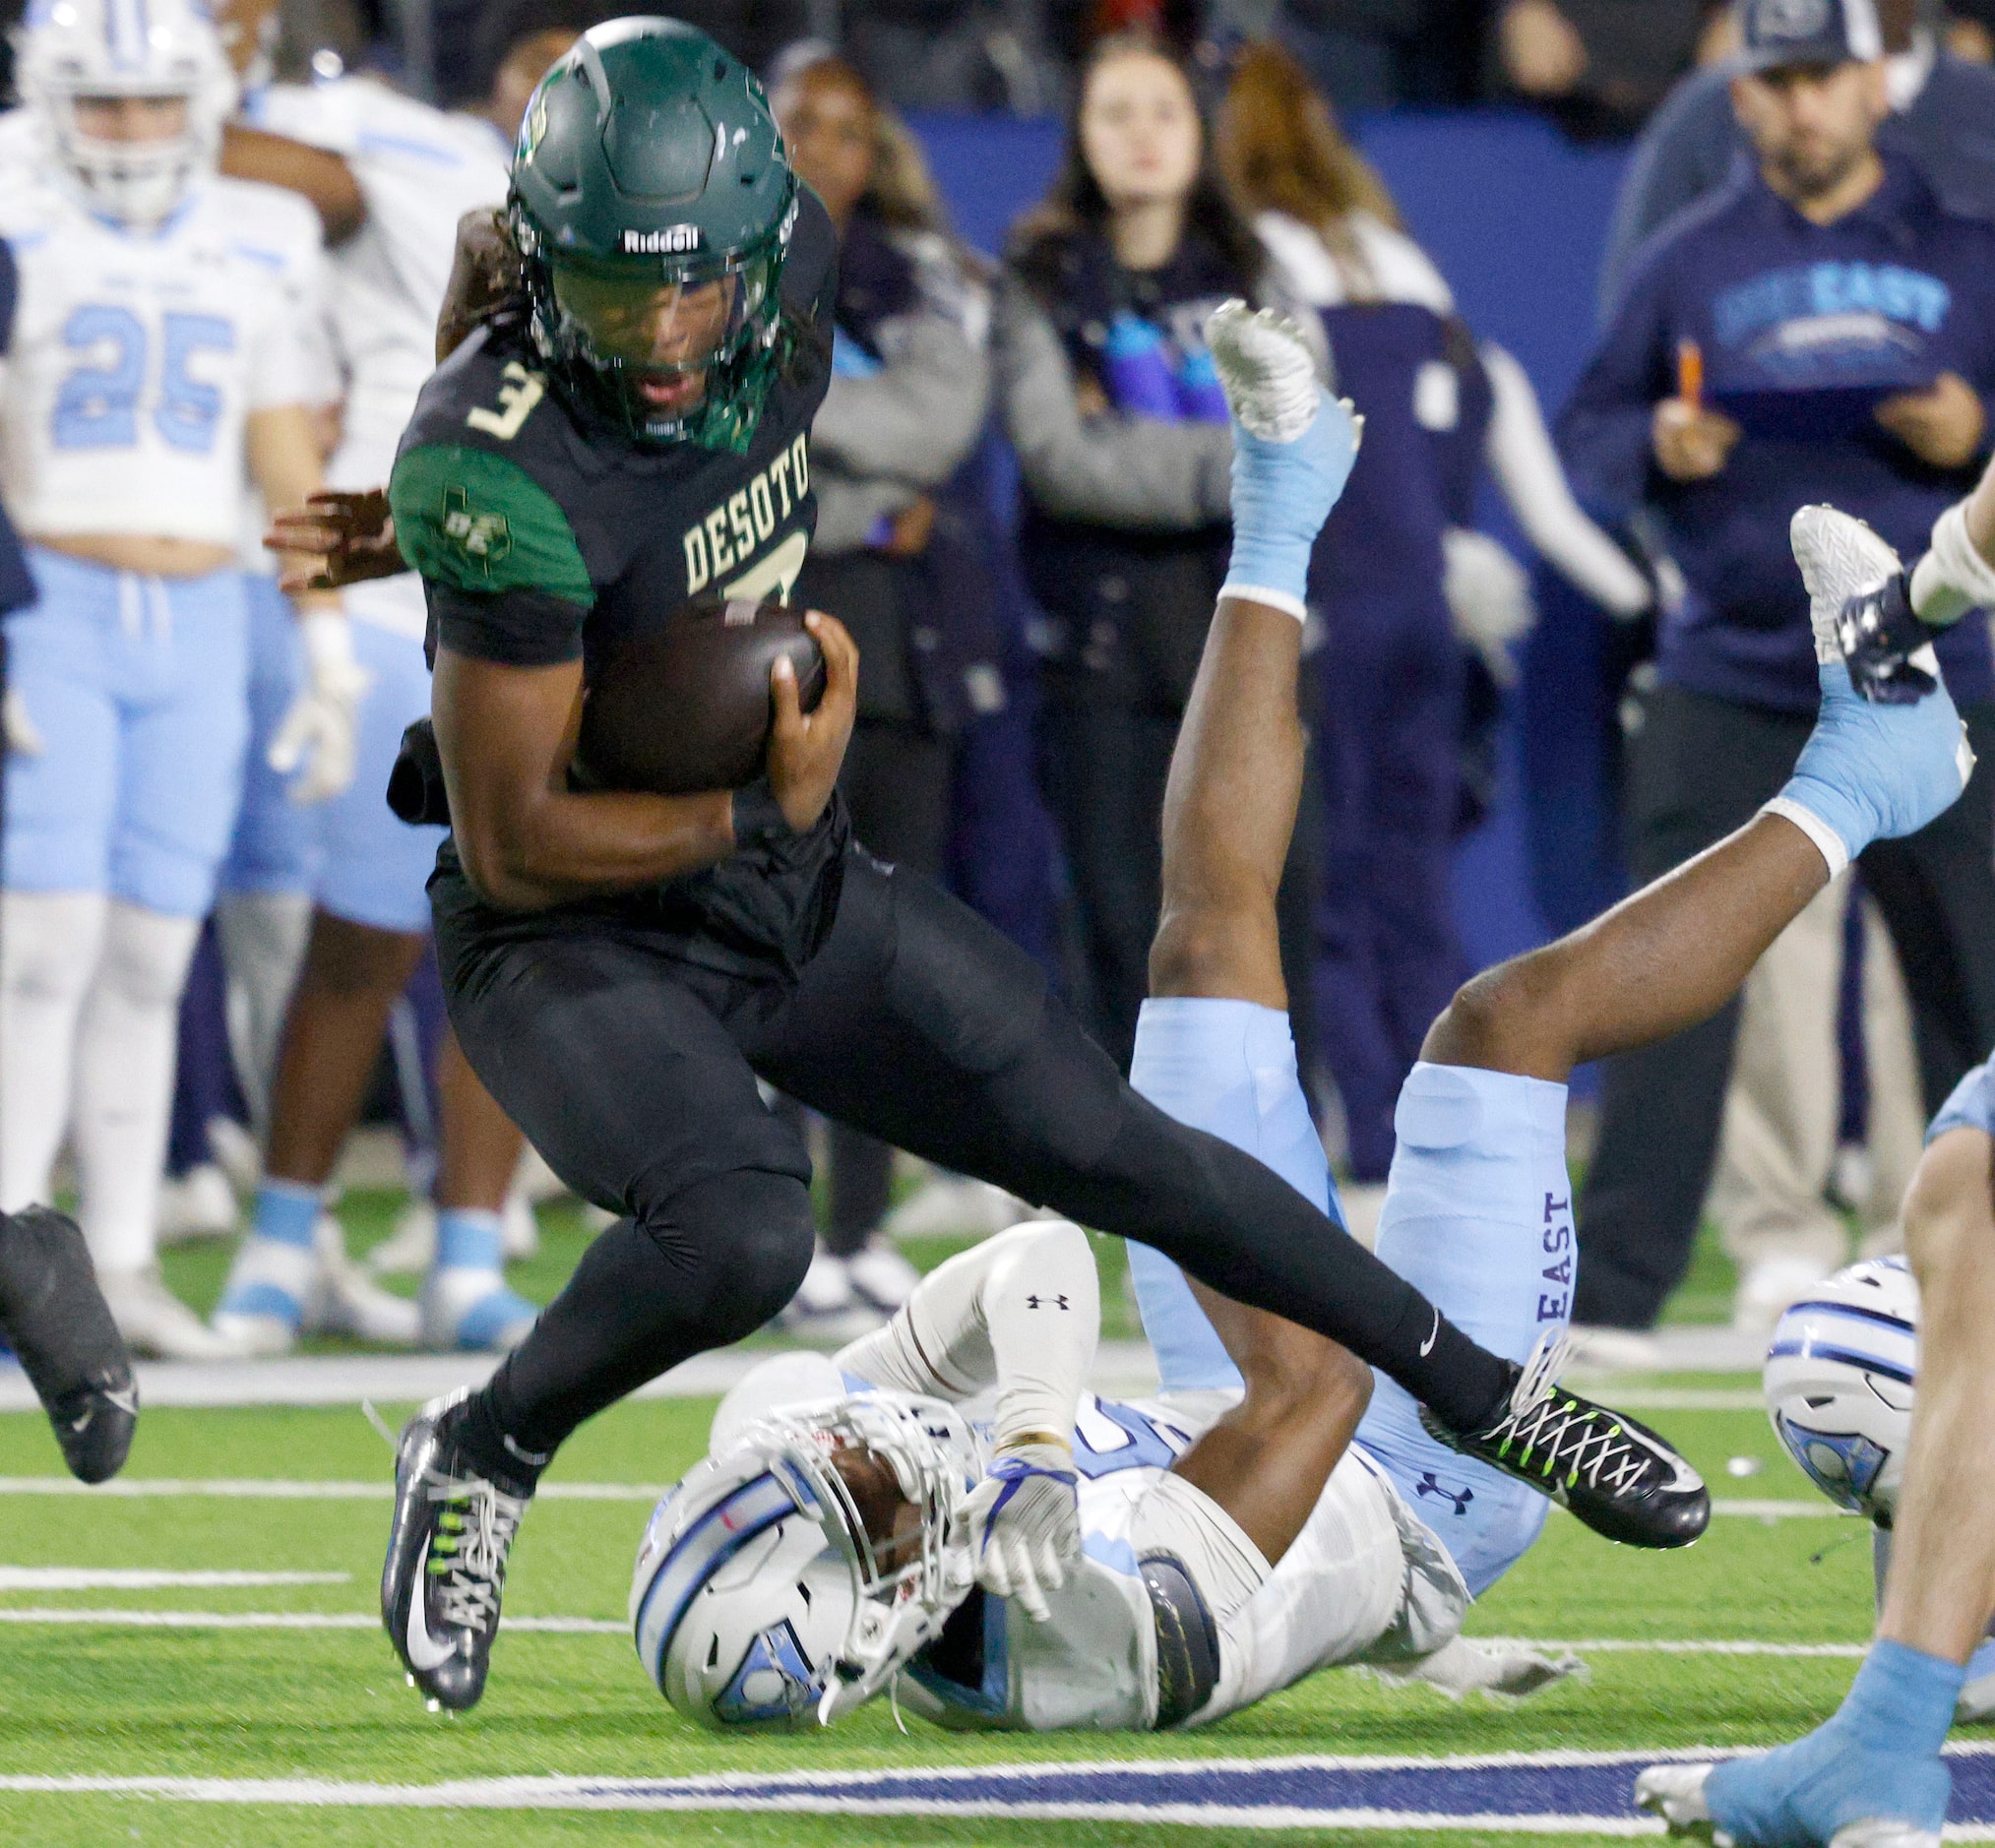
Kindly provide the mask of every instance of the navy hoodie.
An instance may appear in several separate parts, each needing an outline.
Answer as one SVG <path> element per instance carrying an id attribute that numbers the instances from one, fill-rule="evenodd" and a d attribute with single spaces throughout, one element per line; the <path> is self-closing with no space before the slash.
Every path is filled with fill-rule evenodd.
<path id="1" fill-rule="evenodd" d="M 1869 202 L 1827 226 L 1813 224 L 1749 170 L 1660 231 L 1640 256 L 1621 306 L 1560 421 L 1560 446 L 1576 487 L 1595 510 L 1623 521 L 1645 506 L 1689 593 L 1658 627 L 1658 673 L 1667 683 L 1772 709 L 1812 712 L 1819 697 L 1806 595 L 1788 547 L 1788 521 L 1800 505 L 1825 501 L 1867 521 L 1909 561 L 1925 551 L 1933 520 L 1976 483 L 1980 462 L 1950 470 L 1931 467 L 1868 419 L 1839 433 L 1746 434 L 1718 474 L 1694 484 L 1673 482 L 1654 465 L 1650 438 L 1654 403 L 1675 394 L 1678 344 L 1687 338 L 1702 347 L 1708 400 L 1743 393 L 1892 390 L 1925 386 L 1943 370 L 1961 374 L 1981 397 L 1995 433 L 1995 225 L 1947 212 L 1911 164 L 1887 155 L 1885 181 Z M 1994 694 L 1986 623 L 1968 618 L 1943 636 L 1938 649 L 1957 702 L 1982 701 Z"/>

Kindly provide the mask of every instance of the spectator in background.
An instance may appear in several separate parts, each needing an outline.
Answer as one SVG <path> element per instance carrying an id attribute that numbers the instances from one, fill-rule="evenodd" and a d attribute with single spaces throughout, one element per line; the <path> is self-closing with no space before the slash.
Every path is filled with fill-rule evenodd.
<path id="1" fill-rule="evenodd" d="M 1505 0 L 1496 13 L 1490 50 L 1495 67 L 1493 90 L 1510 92 L 1543 111 L 1578 140 L 1623 138 L 1636 134 L 1675 81 L 1692 65 L 1714 7 L 1706 0 Z"/>
<path id="2" fill-rule="evenodd" d="M 869 0 L 842 5 L 820 1 L 811 7 L 814 31 L 824 31 L 828 14 L 837 25 L 839 49 L 889 106 L 904 109 L 1000 110 L 1022 115 L 1046 113 L 1059 107 L 1062 77 L 1046 31 L 1045 8 L 1031 0 Z"/>
<path id="3" fill-rule="evenodd" d="M 1841 1213 L 1824 1198 L 1840 1131 L 1840 1099 L 1823 1085 L 1821 1074 L 1840 1068 L 1835 1002 L 1841 970 L 1850 881 L 1825 892 L 1769 952 L 1748 981 L 1718 1168 L 1709 1205 L 1742 1275 L 1733 1315 L 1742 1327 L 1765 1328 L 1795 1295 L 1843 1260 Z M 1936 179 L 1947 202 L 1977 216 L 1995 213 L 1995 76 L 1961 63 L 1936 3 L 1919 10 L 1913 0 L 1883 0 L 1878 9 L 1893 113 L 1878 130 L 1877 146 L 1905 153 Z M 1746 159 L 1722 71 L 1689 78 L 1654 120 L 1625 177 L 1602 277 L 1601 316 L 1610 314 L 1636 245 L 1666 216 L 1722 183 L 1731 164 Z M 1899 1095 L 1910 1050 L 1902 982 L 1874 905 L 1864 904 L 1861 1043 L 1874 1079 L 1867 1087 L 1870 1184 L 1855 1204 L 1868 1230 L 1889 1233 L 1925 1118 L 1917 1095 Z"/>
<path id="4" fill-rule="evenodd" d="M 1955 0 L 1946 10 L 1942 38 L 1946 49 L 1957 60 L 1985 66 L 1995 64 L 1995 4 L 1988 0 Z"/>
<path id="5" fill-rule="evenodd" d="M 1389 109 L 1404 102 L 1458 102 L 1469 100 L 1480 34 L 1479 13 L 1472 0 L 1214 0 L 1205 20 L 1205 39 L 1222 55 L 1247 42 L 1275 40 L 1292 53 L 1339 111 L 1348 115 Z"/>
<path id="6" fill-rule="evenodd" d="M 1873 138 L 1879 153 L 1916 162 L 1948 211 L 1995 219 L 1995 71 L 1964 59 L 1942 43 L 1940 0 L 1875 0 L 1885 55 L 1889 112 Z M 1636 253 L 1646 240 L 1679 213 L 1726 184 L 1737 165 L 1752 159 L 1748 142 L 1734 114 L 1729 88 L 1738 66 L 1729 62 L 1686 75 L 1666 98 L 1638 142 L 1619 193 L 1598 293 L 1603 324 L 1613 315 L 1627 286 Z"/>
<path id="7" fill-rule="evenodd" d="M 1260 295 L 1261 251 L 1213 171 L 1191 81 L 1183 63 L 1152 39 L 1102 39 L 1083 68 L 1063 165 L 1046 200 L 1016 227 L 998 301 L 995 364 L 1004 423 L 1019 456 L 1023 486 L 1022 556 L 1028 586 L 1046 617 L 1041 640 L 1040 778 L 1062 838 L 1084 944 L 1084 1017 L 1126 1071 L 1159 907 L 1161 803 L 1169 758 L 1226 563 L 1231 432 L 1202 328 L 1220 300 Z"/>
<path id="8" fill-rule="evenodd" d="M 1636 879 L 1651 880 L 1739 826 L 1780 788 L 1814 718 L 1818 689 L 1807 603 L 1788 560 L 1787 523 L 1797 505 L 1826 500 L 1855 511 L 1908 557 L 1922 549 L 1934 518 L 1972 485 L 1995 383 L 1995 226 L 1949 213 L 1909 159 L 1878 154 L 1873 137 L 1889 108 L 1878 26 L 1867 0 L 1830 0 L 1810 11 L 1781 0 L 1750 0 L 1742 15 L 1745 70 L 1732 79 L 1732 103 L 1757 154 L 1721 196 L 1660 235 L 1640 257 L 1619 309 L 1564 418 L 1566 460 L 1593 503 L 1627 517 L 1644 510 L 1687 587 L 1659 624 L 1656 685 L 1641 698 L 1628 762 L 1629 859 Z M 1704 1025 L 1606 1067 L 1600 1139 L 1581 1204 L 1577 1323 L 1622 1333 L 1649 1328 L 1686 1266 L 1712 1165 L 1739 1013 L 1735 1002 Z M 1862 869 L 1898 946 L 1914 1003 L 1928 1111 L 1995 1038 L 1995 820 L 1985 760 L 1959 804 L 1916 835 L 1867 851 Z M 1995 746 L 1995 690 L 1984 624 L 1950 629 L 1940 645 L 1950 687 L 1983 760 Z"/>
<path id="9" fill-rule="evenodd" d="M 858 715 L 840 776 L 858 836 L 874 854 L 939 880 L 943 875 L 949 826 L 955 698 L 928 671 L 951 601 L 974 592 L 931 574 L 940 494 L 979 441 L 988 401 L 988 292 L 970 258 L 947 235 L 935 191 L 911 136 L 883 109 L 860 73 L 840 58 L 821 57 L 786 75 L 772 101 L 798 175 L 818 193 L 841 236 L 833 381 L 811 432 L 811 458 L 819 524 L 794 596 L 841 617 L 861 648 Z M 919 1275 L 877 1231 L 888 1209 L 893 1150 L 863 1133 L 829 1124 L 831 1214 L 817 1257 L 788 1314 L 794 1324 L 838 1333 L 857 1306 L 877 1320 L 903 1302 Z"/>
<path id="10" fill-rule="evenodd" d="M 1522 368 L 1495 348 L 1486 370 L 1437 270 L 1407 235 L 1382 180 L 1343 138 L 1295 58 L 1267 43 L 1240 58 L 1219 119 L 1218 155 L 1237 200 L 1254 217 L 1285 293 L 1316 311 L 1336 361 L 1338 386 L 1366 417 L 1365 440 L 1345 493 L 1317 541 L 1309 598 L 1327 633 L 1312 658 L 1324 814 L 1322 884 L 1316 907 L 1316 1001 L 1322 1047 L 1343 1102 L 1351 1181 L 1342 1191 L 1347 1222 L 1367 1243 L 1395 1148 L 1394 1104 L 1428 1027 L 1459 982 L 1463 957 L 1453 927 L 1452 850 L 1462 799 L 1464 641 L 1478 645 L 1499 679 L 1510 675 L 1505 647 L 1530 620 L 1524 576 L 1503 548 L 1470 528 L 1472 496 L 1486 450 L 1527 531 L 1554 560 L 1612 605 L 1640 609 L 1649 594 L 1642 577 L 1572 502 Z"/>

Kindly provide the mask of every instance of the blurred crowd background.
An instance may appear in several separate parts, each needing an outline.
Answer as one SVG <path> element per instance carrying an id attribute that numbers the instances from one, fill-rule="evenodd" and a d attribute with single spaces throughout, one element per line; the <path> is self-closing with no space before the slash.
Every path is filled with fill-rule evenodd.
<path id="1" fill-rule="evenodd" d="M 1244 293 L 1301 314 L 1369 421 L 1365 456 L 1312 574 L 1306 710 L 1312 765 L 1281 902 L 1296 1039 L 1355 1232 L 1369 1234 L 1393 1153 L 1393 1101 L 1429 1020 L 1467 973 L 1566 929 L 1704 843 L 1693 826 L 1662 840 L 1627 779 L 1657 700 L 1656 618 L 1722 591 L 1684 580 L 1667 531 L 1669 482 L 1620 498 L 1560 409 L 1615 340 L 1642 239 L 1753 159 L 1725 98 L 1746 16 L 1703 0 L 705 0 L 675 9 L 766 75 L 798 166 L 826 198 L 844 242 L 837 376 L 813 444 L 820 532 L 800 594 L 850 623 L 867 663 L 846 783 L 861 836 L 882 855 L 937 875 L 1047 965 L 1104 1044 L 1127 1063 L 1154 919 L 1162 780 L 1225 557 L 1227 427 L 1199 330 L 1214 301 Z M 1984 825 L 1935 873 L 1843 880 L 1697 1062 L 1624 1078 L 1598 1184 L 1581 1203 L 1581 1331 L 1598 1364 L 1637 1366 L 1709 1223 L 1730 1254 L 1736 1296 L 1702 1308 L 1758 1328 L 1857 1245 L 1884 1250 L 1923 1121 L 1995 1030 L 1995 871 Z M 271 54 L 280 85 L 371 81 L 503 127 L 537 71 L 519 61 L 615 10 L 587 0 L 285 0 Z M 892 1309 L 913 1278 L 899 1242 L 996 1230 L 1025 1206 L 827 1130 L 824 1251 L 788 1320 L 796 1332 L 838 1339 Z M 159 1228 L 166 1237 L 231 1231 L 257 1177 L 268 1076 L 247 1071 L 220 936 L 208 933 L 181 997 L 179 1085 Z M 1877 140 L 1930 176 L 1953 212 L 1995 211 L 1994 0 L 1894 0 L 1880 20 L 1896 89 Z M 397 1007 L 366 1110 L 405 1139 L 414 1212 L 376 1268 L 421 1266 L 433 1252 L 443 1030 L 433 973 L 419 972 Z M 1706 766 L 1781 701 L 1749 685 L 1716 690 Z M 553 1185 L 527 1159 L 507 1204 L 509 1254 L 531 1245 L 527 1201 Z M 1937 493 L 1987 451 L 1979 420 L 1964 459 L 1917 460 Z M 1853 0 L 1760 0 L 1845 23 Z M 361 1303 L 348 1331 L 416 1337 Z M 1587 1152 L 1597 1074 L 1576 1085 Z"/>

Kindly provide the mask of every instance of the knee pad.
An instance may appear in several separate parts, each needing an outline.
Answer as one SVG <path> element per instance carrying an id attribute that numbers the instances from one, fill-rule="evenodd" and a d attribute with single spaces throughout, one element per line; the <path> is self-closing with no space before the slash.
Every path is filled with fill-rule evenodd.
<path id="1" fill-rule="evenodd" d="M 636 1223 L 657 1246 L 684 1284 L 684 1315 L 699 1322 L 704 1346 L 721 1346 L 754 1331 L 789 1303 L 815 1253 L 815 1221 L 807 1186 L 793 1176 L 741 1168 L 697 1183 L 636 1212 Z"/>
<path id="2" fill-rule="evenodd" d="M 88 989 L 98 967 L 109 905 L 101 893 L 10 892 L 0 897 L 0 972 L 8 989 L 21 999 L 38 1001 L 74 1000 Z"/>
<path id="3" fill-rule="evenodd" d="M 154 1012 L 176 1008 L 201 928 L 200 920 L 168 915 L 115 900 L 110 907 L 98 979 L 104 988 L 114 993 L 129 1006 Z"/>

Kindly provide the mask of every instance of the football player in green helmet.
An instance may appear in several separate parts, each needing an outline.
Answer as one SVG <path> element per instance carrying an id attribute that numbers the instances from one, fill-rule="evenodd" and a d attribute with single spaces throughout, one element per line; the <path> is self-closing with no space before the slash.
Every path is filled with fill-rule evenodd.
<path id="1" fill-rule="evenodd" d="M 568 772 L 592 662 L 628 631 L 664 620 L 692 595 L 787 596 L 814 529 L 808 427 L 827 386 L 838 302 L 829 216 L 790 172 L 759 83 L 705 35 L 668 19 L 629 19 L 592 29 L 546 77 L 529 106 L 514 165 L 508 247 L 487 250 L 517 273 L 424 388 L 385 497 L 399 554 L 424 578 L 434 663 L 433 738 L 410 739 L 399 810 L 451 824 L 430 885 L 442 980 L 463 1050 L 495 1098 L 578 1194 L 622 1215 L 593 1242 L 565 1288 L 483 1388 L 426 1406 L 402 1433 L 382 1616 L 411 1680 L 434 1705 L 466 1709 L 482 1695 L 513 1538 L 550 1455 L 581 1422 L 687 1357 L 746 1336 L 785 1306 L 814 1255 L 808 1156 L 795 1128 L 764 1105 L 758 1079 L 862 1131 L 1098 1228 L 1147 1240 L 1216 1290 L 1313 1328 L 1398 1379 L 1452 1431 L 1478 1433 L 1508 1406 L 1519 1368 L 1476 1344 L 1254 1156 L 1144 1103 L 1053 996 L 1038 965 L 931 883 L 878 862 L 855 843 L 836 781 L 856 708 L 856 647 L 833 617 L 807 616 L 828 668 L 821 704 L 806 716 L 785 659 L 772 673 L 774 717 L 763 778 L 746 788 L 677 796 L 575 787 Z M 381 497 L 352 496 L 280 524 L 287 548 L 324 553 L 320 582 L 344 580 L 383 563 Z M 1287 490 L 1265 483 L 1243 502 L 1241 546 L 1270 522 L 1307 548 L 1342 477 L 1307 467 Z M 1607 1497 L 1621 1537 L 1641 1537 L 1653 1484 L 1635 1470 Z M 494 279 L 468 264 L 466 297 Z"/>
<path id="2" fill-rule="evenodd" d="M 779 367 L 791 354 L 799 330 L 783 316 L 779 285 L 797 220 L 798 187 L 760 87 L 741 66 L 697 32 L 642 31 L 616 37 L 609 31 L 584 38 L 538 87 L 520 128 L 508 223 L 522 257 L 533 342 L 572 400 L 642 444 L 680 441 L 732 451 L 746 448 Z"/>

